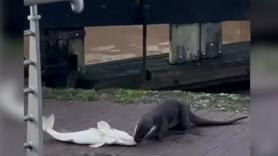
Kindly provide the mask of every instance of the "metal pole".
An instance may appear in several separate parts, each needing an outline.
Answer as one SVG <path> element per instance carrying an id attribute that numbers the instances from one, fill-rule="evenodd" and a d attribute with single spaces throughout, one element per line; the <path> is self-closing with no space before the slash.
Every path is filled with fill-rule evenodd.
<path id="1" fill-rule="evenodd" d="M 76 13 L 81 13 L 84 9 L 84 0 L 24 0 L 24 5 L 26 6 L 37 5 L 46 4 L 58 2 L 70 2 L 72 10 Z"/>
<path id="2" fill-rule="evenodd" d="M 141 16 L 143 25 L 142 36 L 143 34 L 142 42 L 143 50 L 142 65 L 142 69 L 144 81 L 146 80 L 146 65 L 147 49 L 147 24 L 146 17 L 147 5 L 145 1 L 146 0 L 141 0 L 140 2 L 141 12 Z"/>
<path id="3" fill-rule="evenodd" d="M 59 2 L 71 1 L 69 0 L 24 0 L 24 5 L 27 6 L 34 5 L 37 4 L 35 5 L 45 4 Z"/>
<path id="4" fill-rule="evenodd" d="M 146 80 L 146 63 L 147 49 L 147 25 L 145 24 L 143 24 L 143 58 L 142 67 L 144 80 Z"/>
<path id="5" fill-rule="evenodd" d="M 38 10 L 37 5 L 31 5 L 30 8 L 30 16 L 27 17 L 30 22 L 30 31 L 34 33 L 30 37 L 30 60 L 34 63 L 31 65 L 29 65 L 29 89 L 33 89 L 33 92 L 28 94 L 28 115 L 30 119 L 27 123 L 27 143 L 24 145 L 26 149 L 26 156 L 43 156 L 43 142 L 42 119 L 42 101 L 41 78 L 41 74 L 40 51 L 40 38 L 39 21 L 41 17 L 38 14 Z"/>
<path id="6" fill-rule="evenodd" d="M 26 156 L 43 156 L 43 142 L 42 119 L 42 94 L 41 77 L 41 73 L 40 40 L 40 36 L 39 21 L 41 17 L 38 13 L 38 8 L 37 4 L 43 4 L 47 3 L 67 1 L 71 2 L 71 6 L 73 11 L 79 13 L 83 10 L 84 6 L 84 0 L 24 0 L 25 5 L 30 6 L 30 14 L 27 19 L 30 21 L 30 29 L 23 32 L 25 36 L 29 36 L 30 42 L 30 53 L 29 60 L 24 61 L 24 65 L 29 67 L 29 77 L 28 88 L 24 88 L 24 94 L 28 94 L 28 103 L 27 114 L 24 118 L 24 121 L 27 122 L 27 142 L 23 144 L 26 151 Z"/>

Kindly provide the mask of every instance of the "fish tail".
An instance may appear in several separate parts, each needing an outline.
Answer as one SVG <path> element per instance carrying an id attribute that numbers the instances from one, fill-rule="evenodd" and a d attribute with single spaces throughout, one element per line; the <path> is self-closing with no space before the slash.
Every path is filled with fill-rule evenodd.
<path id="1" fill-rule="evenodd" d="M 43 130 L 47 132 L 48 129 L 53 129 L 54 125 L 54 124 L 55 117 L 52 113 L 47 119 L 44 115 L 42 119 Z"/>

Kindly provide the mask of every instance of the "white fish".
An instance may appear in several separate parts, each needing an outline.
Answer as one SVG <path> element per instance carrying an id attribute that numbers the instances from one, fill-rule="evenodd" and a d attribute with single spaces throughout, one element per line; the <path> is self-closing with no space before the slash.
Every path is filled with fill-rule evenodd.
<path id="1" fill-rule="evenodd" d="M 78 144 L 82 144 L 89 145 L 89 147 L 96 148 L 102 146 L 106 144 L 110 145 L 114 144 L 121 145 L 126 145 L 131 146 L 136 144 L 133 137 L 131 136 L 126 132 L 120 130 L 114 129 L 112 129 L 108 123 L 104 121 L 99 121 L 97 124 L 97 128 L 90 128 L 86 130 L 74 132 L 64 133 L 57 132 L 57 131 L 53 129 L 54 125 L 55 116 L 53 114 L 48 118 L 43 117 L 43 130 L 55 139 L 60 141 L 67 142 L 72 142 Z"/>

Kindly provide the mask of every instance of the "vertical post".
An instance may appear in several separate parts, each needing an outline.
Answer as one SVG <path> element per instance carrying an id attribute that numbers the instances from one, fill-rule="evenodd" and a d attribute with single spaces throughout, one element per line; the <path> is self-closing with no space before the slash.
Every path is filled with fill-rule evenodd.
<path id="1" fill-rule="evenodd" d="M 201 33 L 200 38 L 200 43 L 201 57 L 204 58 L 209 58 L 220 57 L 222 53 L 222 40 L 221 27 L 221 23 L 217 22 L 213 23 L 202 23 L 200 24 L 201 28 L 200 29 Z"/>
<path id="2" fill-rule="evenodd" d="M 147 50 L 147 28 L 146 24 L 143 24 L 143 60 L 142 64 L 143 63 L 142 67 L 144 80 L 146 79 L 146 64 Z"/>
<path id="3" fill-rule="evenodd" d="M 67 86 L 71 87 L 75 87 L 76 86 L 76 82 L 78 77 L 78 73 L 84 73 L 85 71 L 84 66 L 85 68 L 85 59 L 84 46 L 84 42 L 85 30 L 83 29 L 84 30 L 79 30 L 75 32 L 74 31 L 74 36 L 71 36 L 68 42 L 69 42 L 68 47 L 69 45 L 69 52 L 71 56 L 76 56 L 77 56 L 77 60 L 75 60 L 75 57 L 74 58 L 73 60 L 69 60 L 68 61 L 70 64 L 71 69 L 67 80 Z M 78 64 L 74 64 L 76 63 Z M 74 65 L 78 65 L 76 66 Z M 74 68 L 72 68 L 73 66 Z M 76 68 L 74 67 L 78 67 Z M 76 62 L 75 61 L 78 61 Z"/>
<path id="4" fill-rule="evenodd" d="M 84 45 L 84 41 L 85 31 L 84 29 L 80 30 L 80 29 L 76 31 L 73 31 L 74 35 L 75 36 L 71 36 L 69 40 L 69 52 L 72 52 L 69 54 L 72 54 L 77 55 L 78 59 L 77 61 L 77 65 L 78 69 L 76 69 L 80 72 L 83 72 L 84 70 L 85 62 Z"/>
<path id="5" fill-rule="evenodd" d="M 43 154 L 43 143 L 42 120 L 42 102 L 41 79 L 41 74 L 40 51 L 40 40 L 39 21 L 41 17 L 38 14 L 38 10 L 37 5 L 34 5 L 30 6 L 30 16 L 28 16 L 28 20 L 30 21 L 30 30 L 35 34 L 30 36 L 30 60 L 34 62 L 33 65 L 29 65 L 29 88 L 33 90 L 33 94 L 28 94 L 28 115 L 32 117 L 33 121 L 31 122 L 27 122 L 27 141 L 28 141 L 26 146 L 28 147 L 26 153 L 27 156 L 42 156 Z"/>
<path id="6" fill-rule="evenodd" d="M 199 53 L 200 45 L 200 30 L 199 23 L 195 23 L 191 24 L 172 24 L 170 30 L 171 51 L 169 55 L 169 63 L 172 64 L 176 64 L 198 60 L 200 55 Z"/>
<path id="7" fill-rule="evenodd" d="M 146 0 L 141 0 L 140 3 L 141 13 L 141 17 L 143 25 L 142 36 L 143 37 L 142 40 L 143 52 L 142 69 L 144 81 L 146 80 L 146 65 L 147 49 L 147 23 L 146 19 L 147 9 L 147 5 Z"/>

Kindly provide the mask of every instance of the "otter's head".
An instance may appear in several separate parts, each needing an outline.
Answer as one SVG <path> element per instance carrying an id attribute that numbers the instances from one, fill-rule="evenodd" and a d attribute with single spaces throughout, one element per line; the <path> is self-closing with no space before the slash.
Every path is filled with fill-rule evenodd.
<path id="1" fill-rule="evenodd" d="M 138 143 L 142 142 L 144 138 L 154 131 L 155 127 L 155 126 L 152 120 L 144 118 L 140 120 L 136 125 L 134 131 L 134 141 L 135 139 L 136 143 Z"/>

